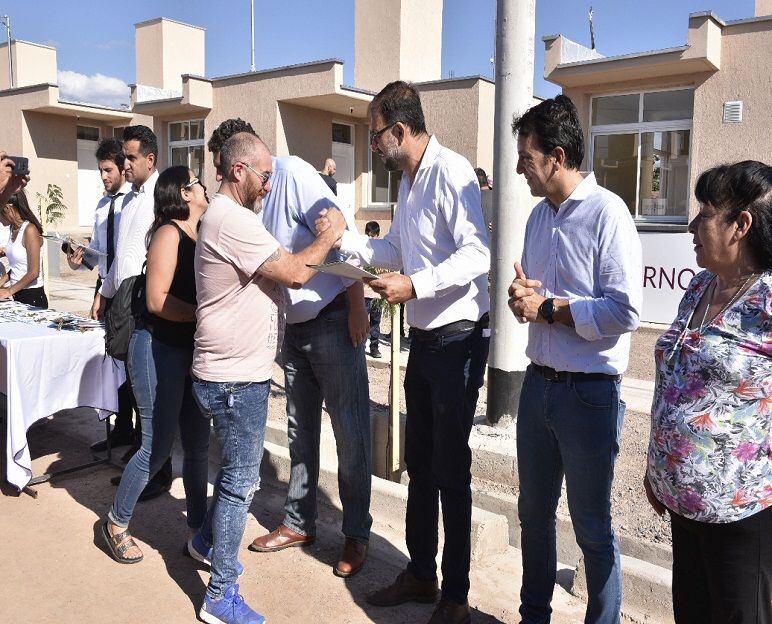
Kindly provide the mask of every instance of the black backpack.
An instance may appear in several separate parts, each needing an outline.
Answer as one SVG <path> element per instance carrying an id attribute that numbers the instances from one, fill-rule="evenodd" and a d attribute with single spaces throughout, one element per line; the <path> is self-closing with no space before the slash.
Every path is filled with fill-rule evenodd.
<path id="1" fill-rule="evenodd" d="M 104 315 L 105 327 L 105 349 L 106 353 L 116 359 L 124 361 L 127 359 L 129 341 L 136 325 L 136 321 L 146 313 L 145 290 L 146 278 L 145 271 L 146 265 L 143 266 L 141 275 L 128 277 L 122 281 L 114 297 L 108 301 Z"/>

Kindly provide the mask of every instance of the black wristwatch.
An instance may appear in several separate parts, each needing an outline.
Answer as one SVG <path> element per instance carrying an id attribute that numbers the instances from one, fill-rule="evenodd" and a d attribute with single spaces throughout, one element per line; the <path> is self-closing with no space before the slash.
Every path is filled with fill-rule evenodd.
<path id="1" fill-rule="evenodd" d="M 554 323 L 553 313 L 554 314 L 554 298 L 549 298 L 543 301 L 538 310 L 539 315 L 546 320 L 549 325 Z"/>

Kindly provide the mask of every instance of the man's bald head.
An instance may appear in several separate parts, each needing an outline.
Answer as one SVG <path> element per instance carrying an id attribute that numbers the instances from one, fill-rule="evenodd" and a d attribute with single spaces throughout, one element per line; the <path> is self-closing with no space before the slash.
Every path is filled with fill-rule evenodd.
<path id="1" fill-rule="evenodd" d="M 256 165 L 261 160 L 266 158 L 270 159 L 270 153 L 263 141 L 253 134 L 246 132 L 240 132 L 235 134 L 225 141 L 220 152 L 221 166 L 223 172 L 227 174 L 232 169 L 233 165 L 239 162 L 245 163 L 257 169 Z"/>

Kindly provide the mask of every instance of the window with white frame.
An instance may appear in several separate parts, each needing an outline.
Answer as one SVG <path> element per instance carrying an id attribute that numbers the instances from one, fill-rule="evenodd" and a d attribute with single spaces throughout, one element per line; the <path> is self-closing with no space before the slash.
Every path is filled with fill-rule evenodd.
<path id="1" fill-rule="evenodd" d="M 619 195 L 625 202 L 636 220 L 645 222 L 680 223 L 688 221 L 688 204 L 691 130 L 693 114 L 693 89 L 675 89 L 663 91 L 643 92 L 592 97 L 590 135 L 592 168 L 599 184 Z"/>
<path id="2" fill-rule="evenodd" d="M 169 166 L 180 165 L 189 167 L 199 179 L 203 179 L 204 167 L 204 119 L 168 123 L 169 125 Z"/>
<path id="3" fill-rule="evenodd" d="M 370 165 L 370 197 L 369 206 L 376 208 L 388 208 L 397 202 L 398 191 L 402 175 L 402 171 L 388 171 L 380 157 L 372 152 L 372 150 L 368 150 Z"/>

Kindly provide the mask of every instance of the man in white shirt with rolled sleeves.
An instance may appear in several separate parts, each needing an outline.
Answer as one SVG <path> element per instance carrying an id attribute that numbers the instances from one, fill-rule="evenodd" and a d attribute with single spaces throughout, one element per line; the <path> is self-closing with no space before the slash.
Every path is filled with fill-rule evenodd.
<path id="1" fill-rule="evenodd" d="M 404 384 L 407 410 L 405 461 L 410 478 L 406 522 L 406 539 L 411 561 L 393 584 L 368 596 L 368 603 L 389 607 L 409 601 L 435 602 L 438 588 L 435 559 L 438 547 L 438 515 L 441 500 L 445 538 L 442 560 L 442 594 L 429 624 L 467 624 L 471 617 L 468 603 L 471 517 L 471 454 L 468 441 L 488 353 L 489 333 L 487 327 L 489 304 L 487 276 L 491 262 L 480 202 L 480 191 L 473 168 L 465 158 L 440 145 L 437 138 L 427 133 L 419 96 L 413 86 L 399 80 L 386 86 L 370 103 L 370 148 L 382 159 L 387 169 L 403 171 L 395 217 L 388 234 L 381 240 L 344 232 L 340 250 L 357 256 L 367 264 L 405 272 L 382 274 L 369 285 L 392 305 L 405 302 L 412 340 Z"/>
<path id="2" fill-rule="evenodd" d="M 154 190 L 159 174 L 156 168 L 158 149 L 156 136 L 146 125 L 126 126 L 123 133 L 124 172 L 127 182 L 132 183 L 131 191 L 124 196 L 121 208 L 121 215 L 114 260 L 100 288 L 95 302 L 98 318 L 103 317 L 107 300 L 115 296 L 123 280 L 141 274 L 147 253 L 147 233 L 154 219 Z M 157 496 L 170 489 L 172 478 L 171 457 L 148 484 L 138 500 L 143 501 Z"/>
<path id="3" fill-rule="evenodd" d="M 523 567 L 520 614 L 523 624 L 549 622 L 556 571 L 555 514 L 565 475 L 568 504 L 577 542 L 584 556 L 588 601 L 585 623 L 618 624 L 620 616 L 621 582 L 619 551 L 612 527 L 610 495 L 624 411 L 620 395 L 621 376 L 629 363 L 630 333 L 638 327 L 642 298 L 641 244 L 630 212 L 622 199 L 597 184 L 594 174 L 579 171 L 584 155 L 584 139 L 576 108 L 568 97 L 561 95 L 534 106 L 512 124 L 518 144 L 518 173 L 523 174 L 534 196 L 545 197 L 531 212 L 526 228 L 522 265 L 516 264 L 516 277 L 510 289 L 510 306 L 518 321 L 530 323 L 526 354 L 531 361 L 522 386 L 517 421 L 517 454 L 520 489 L 518 506 Z"/>

